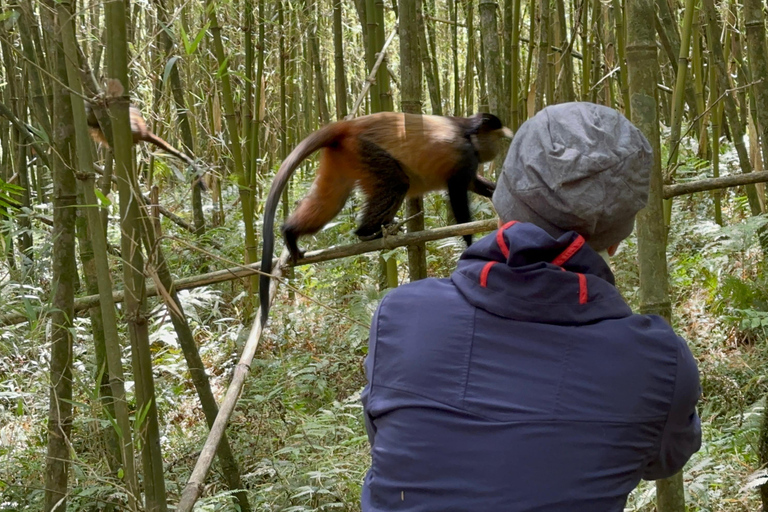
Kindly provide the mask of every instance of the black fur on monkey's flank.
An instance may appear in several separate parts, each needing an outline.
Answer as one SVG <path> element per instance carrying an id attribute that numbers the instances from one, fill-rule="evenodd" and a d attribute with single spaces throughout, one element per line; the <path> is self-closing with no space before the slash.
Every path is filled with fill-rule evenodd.
<path id="1" fill-rule="evenodd" d="M 382 227 L 392 223 L 410 187 L 410 179 L 398 161 L 380 147 L 370 141 L 361 141 L 361 147 L 362 165 L 366 172 L 370 174 L 370 190 L 365 190 L 366 198 L 364 211 L 355 234 L 360 238 L 366 240 L 382 237 Z"/>
<path id="2" fill-rule="evenodd" d="M 495 158 L 499 151 L 499 139 L 512 135 L 495 115 L 481 114 L 466 118 L 420 115 L 385 112 L 334 123 L 311 134 L 295 148 L 281 166 L 272 184 L 264 209 L 262 271 L 260 290 L 262 324 L 268 319 L 270 278 L 274 246 L 274 223 L 277 206 L 283 191 L 296 168 L 315 151 L 322 150 L 316 178 L 308 194 L 284 224 L 281 231 L 294 263 L 303 255 L 297 241 L 302 236 L 317 233 L 341 211 L 354 188 L 361 188 L 366 198 L 363 213 L 355 233 L 363 240 L 382 236 L 382 228 L 392 223 L 397 211 L 406 197 L 417 197 L 431 191 L 447 189 L 454 216 L 459 223 L 471 221 L 468 191 L 490 198 L 495 187 L 493 183 L 477 175 L 478 166 Z M 472 237 L 464 235 L 464 240 L 470 245 Z"/>

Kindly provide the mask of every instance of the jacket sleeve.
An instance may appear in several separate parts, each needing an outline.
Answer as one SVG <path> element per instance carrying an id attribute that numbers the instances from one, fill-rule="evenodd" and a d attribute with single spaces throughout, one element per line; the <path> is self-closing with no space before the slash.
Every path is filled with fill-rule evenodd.
<path id="1" fill-rule="evenodd" d="M 701 389 L 696 362 L 684 339 L 678 338 L 679 345 L 678 350 L 677 373 L 671 406 L 666 424 L 662 434 L 660 449 L 655 459 L 651 461 L 644 471 L 643 478 L 647 480 L 653 480 L 670 477 L 682 469 L 692 455 L 701 448 L 701 424 L 695 408 L 701 393 Z"/>
<path id="2" fill-rule="evenodd" d="M 370 411 L 371 407 L 371 396 L 373 385 L 373 374 L 375 363 L 376 345 L 378 329 L 379 314 L 384 303 L 385 297 L 379 305 L 372 319 L 369 336 L 369 341 L 368 354 L 365 360 L 365 371 L 367 382 L 361 394 L 361 399 L 363 407 L 365 427 L 371 447 L 373 447 L 376 430 Z"/>

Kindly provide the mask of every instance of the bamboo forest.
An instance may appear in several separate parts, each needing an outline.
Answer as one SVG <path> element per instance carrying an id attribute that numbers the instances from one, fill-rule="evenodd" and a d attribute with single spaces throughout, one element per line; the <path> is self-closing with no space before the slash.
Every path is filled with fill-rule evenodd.
<path id="1" fill-rule="evenodd" d="M 0 511 L 358 511 L 372 459 L 363 403 L 371 323 L 383 297 L 423 279 L 451 277 L 473 234 L 475 243 L 500 228 L 490 194 L 469 194 L 469 217 L 458 215 L 453 190 L 432 190 L 399 202 L 394 224 L 370 239 L 355 234 L 367 202 L 364 191 L 347 188 L 336 215 L 298 241 L 303 252 L 292 255 L 284 249 L 281 227 L 315 186 L 320 152 L 307 153 L 275 192 L 271 215 L 266 203 L 281 165 L 303 140 L 327 126 L 385 112 L 472 119 L 478 113 L 494 114 L 513 137 L 525 122 L 551 105 L 583 101 L 614 108 L 642 132 L 654 152 L 647 205 L 637 214 L 634 230 L 609 260 L 616 288 L 634 313 L 661 316 L 687 344 L 698 367 L 701 392 L 696 408 L 701 424 L 701 447 L 673 477 L 639 481 L 627 498 L 624 512 L 768 512 L 768 189 L 768 50 L 765 1 L 755 0 L 485 0 L 0 0 Z M 507 137 L 493 158 L 478 166 L 478 184 L 499 181 L 510 142 Z M 439 150 L 426 145 L 413 149 L 438 165 Z M 345 162 L 332 161 L 326 174 L 342 173 Z M 553 481 L 548 492 L 568 494 Z"/>

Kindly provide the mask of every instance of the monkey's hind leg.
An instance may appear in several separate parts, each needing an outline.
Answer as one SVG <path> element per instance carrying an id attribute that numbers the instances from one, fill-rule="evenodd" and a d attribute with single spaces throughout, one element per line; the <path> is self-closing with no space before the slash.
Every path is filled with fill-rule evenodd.
<path id="1" fill-rule="evenodd" d="M 303 255 L 303 251 L 298 247 L 298 238 L 303 235 L 315 234 L 336 216 L 342 209 L 355 183 L 336 169 L 329 169 L 330 162 L 322 162 L 309 194 L 299 203 L 297 208 L 286 221 L 281 230 L 286 244 L 291 254 L 294 263 Z"/>
<path id="2" fill-rule="evenodd" d="M 384 150 L 372 143 L 363 141 L 361 149 L 361 157 L 363 168 L 363 175 L 360 180 L 360 185 L 366 196 L 366 205 L 358 227 L 355 233 L 361 240 L 368 240 L 382 237 L 382 227 L 391 224 L 410 187 L 410 180 L 398 161 Z"/>

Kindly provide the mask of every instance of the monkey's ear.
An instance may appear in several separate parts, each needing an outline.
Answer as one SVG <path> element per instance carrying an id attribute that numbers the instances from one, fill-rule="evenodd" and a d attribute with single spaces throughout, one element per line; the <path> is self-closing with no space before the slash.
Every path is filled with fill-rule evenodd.
<path id="1" fill-rule="evenodd" d="M 470 124 L 468 132 L 471 134 L 475 134 L 481 131 L 492 131 L 502 129 L 503 125 L 500 119 L 494 115 L 489 113 L 478 113 L 470 118 Z"/>

